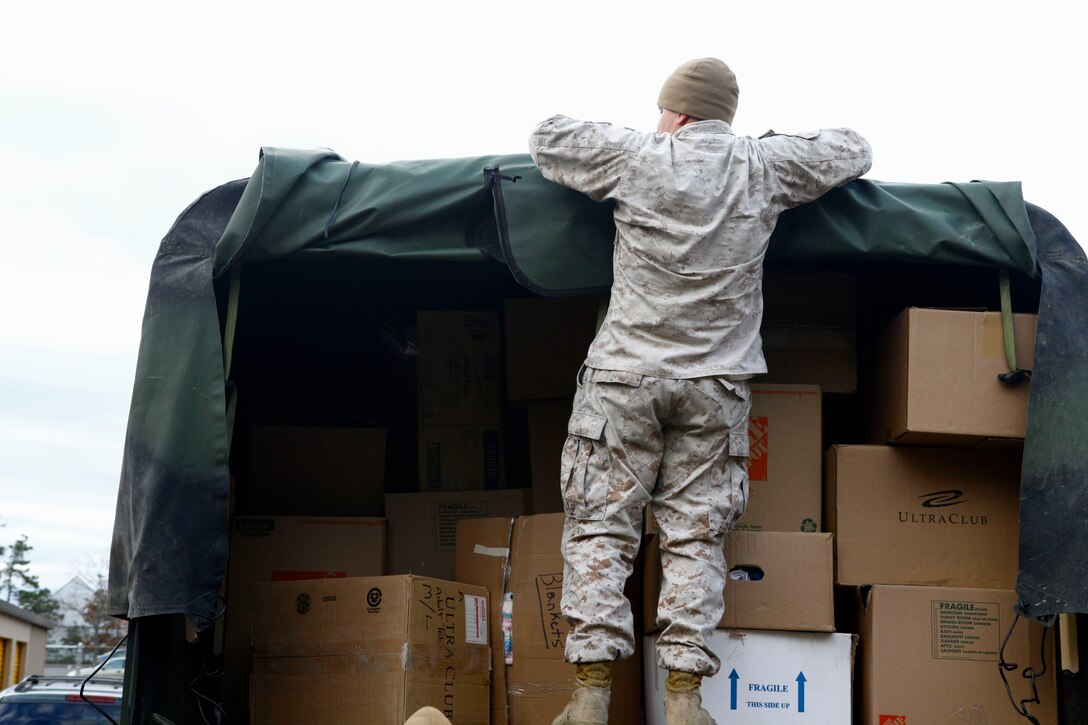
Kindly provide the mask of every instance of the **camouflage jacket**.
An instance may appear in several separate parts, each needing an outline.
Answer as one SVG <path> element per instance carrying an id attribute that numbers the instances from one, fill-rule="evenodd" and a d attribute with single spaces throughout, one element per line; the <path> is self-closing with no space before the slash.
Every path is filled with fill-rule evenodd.
<path id="1" fill-rule="evenodd" d="M 612 125 L 554 116 L 538 125 L 530 137 L 530 152 L 544 177 L 588 195 L 597 201 L 613 201 L 615 224 L 614 277 L 608 314 L 587 355 L 587 366 L 669 378 L 720 376 L 743 378 L 766 371 L 759 331 L 762 317 L 762 265 L 771 233 L 781 212 L 811 200 L 865 173 L 871 166 L 870 145 L 851 129 L 831 129 L 792 135 L 770 133 L 758 139 L 736 135 L 725 121 L 699 121 L 683 127 L 674 134 L 645 133 Z"/>

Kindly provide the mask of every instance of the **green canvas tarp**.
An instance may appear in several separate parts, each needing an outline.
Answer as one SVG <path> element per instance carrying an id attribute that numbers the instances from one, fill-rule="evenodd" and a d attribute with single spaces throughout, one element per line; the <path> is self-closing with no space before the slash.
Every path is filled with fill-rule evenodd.
<path id="1" fill-rule="evenodd" d="M 217 283 L 245 263 L 294 256 L 334 255 L 395 258 L 463 264 L 506 264 L 521 285 L 543 295 L 562 295 L 606 290 L 610 284 L 613 228 L 610 208 L 544 180 L 526 154 L 372 165 L 345 161 L 332 152 L 264 149 L 253 176 L 211 190 L 183 212 L 163 240 L 152 270 L 121 474 L 109 580 L 109 611 L 129 619 L 176 612 L 190 616 L 199 630 L 216 619 L 218 594 L 227 563 L 229 455 L 224 329 Z M 1088 436 L 1086 373 L 1088 333 L 1088 270 L 1080 248 L 1051 214 L 1025 203 L 1017 183 L 897 184 L 857 180 L 781 217 L 767 261 L 812 262 L 849 261 L 920 262 L 995 267 L 1043 279 L 1023 483 L 1020 609 L 1041 621 L 1063 611 L 1088 611 L 1088 536 L 1079 522 L 1079 503 L 1088 493 L 1088 465 L 1079 449 Z"/>

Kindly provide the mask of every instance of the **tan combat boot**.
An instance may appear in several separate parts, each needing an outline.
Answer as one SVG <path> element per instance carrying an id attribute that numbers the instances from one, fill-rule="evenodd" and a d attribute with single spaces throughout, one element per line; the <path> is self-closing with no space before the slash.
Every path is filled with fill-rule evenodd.
<path id="1" fill-rule="evenodd" d="M 686 672 L 670 671 L 665 684 L 666 690 L 664 702 L 665 725 L 716 725 L 709 713 L 701 707 L 701 693 L 700 689 L 702 676 Z"/>
<path id="2" fill-rule="evenodd" d="M 553 722 L 552 725 L 607 725 L 611 682 L 611 662 L 602 662 L 598 663 L 581 663 L 577 665 L 576 688 L 568 705 Z"/>

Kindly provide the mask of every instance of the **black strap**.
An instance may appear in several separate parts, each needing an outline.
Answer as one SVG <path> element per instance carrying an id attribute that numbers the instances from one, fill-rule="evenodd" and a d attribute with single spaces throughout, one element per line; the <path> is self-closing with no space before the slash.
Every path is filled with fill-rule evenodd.
<path id="1" fill-rule="evenodd" d="M 1023 699 L 1018 703 L 1013 693 L 1005 672 L 1014 672 L 1019 668 L 1019 664 L 1006 662 L 1004 654 L 1006 646 L 1021 617 L 1018 611 L 1012 624 L 1001 645 L 999 656 L 998 669 L 1010 701 L 1015 711 L 1034 725 L 1040 725 L 1038 720 L 1028 712 L 1027 705 L 1032 704 L 1040 704 L 1040 699 L 1036 680 L 1047 673 L 1046 655 L 1046 640 L 1050 627 L 1045 628 L 1041 638 L 1040 651 L 1041 669 L 1037 671 L 1032 667 L 1026 667 L 1021 674 L 1023 678 L 1030 680 L 1031 686 L 1031 697 Z"/>

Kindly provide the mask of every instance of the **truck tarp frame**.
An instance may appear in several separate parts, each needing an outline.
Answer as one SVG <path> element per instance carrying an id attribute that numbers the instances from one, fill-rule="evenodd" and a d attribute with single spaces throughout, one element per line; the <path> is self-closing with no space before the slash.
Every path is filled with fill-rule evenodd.
<path id="1" fill-rule="evenodd" d="M 341 255 L 471 263 L 504 262 L 523 286 L 542 295 L 564 295 L 607 290 L 610 284 L 613 229 L 610 208 L 543 179 L 526 154 L 374 165 L 349 162 L 330 151 L 304 151 L 264 148 L 253 176 L 207 192 L 182 213 L 163 239 L 152 269 L 121 471 L 109 576 L 109 613 L 128 618 L 184 613 L 202 630 L 220 614 L 219 590 L 227 567 L 229 454 L 223 339 L 215 290 L 216 279 L 247 262 L 299 255 Z M 782 216 L 772 239 L 768 262 L 896 261 L 971 265 L 1013 270 L 1042 280 L 1021 498 L 1019 611 L 1046 624 L 1062 612 L 1088 612 L 1088 529 L 1080 522 L 1088 494 L 1088 458 L 1082 451 L 1088 436 L 1088 263 L 1079 245 L 1053 215 L 1023 201 L 1019 183 L 903 184 L 856 180 Z"/>

